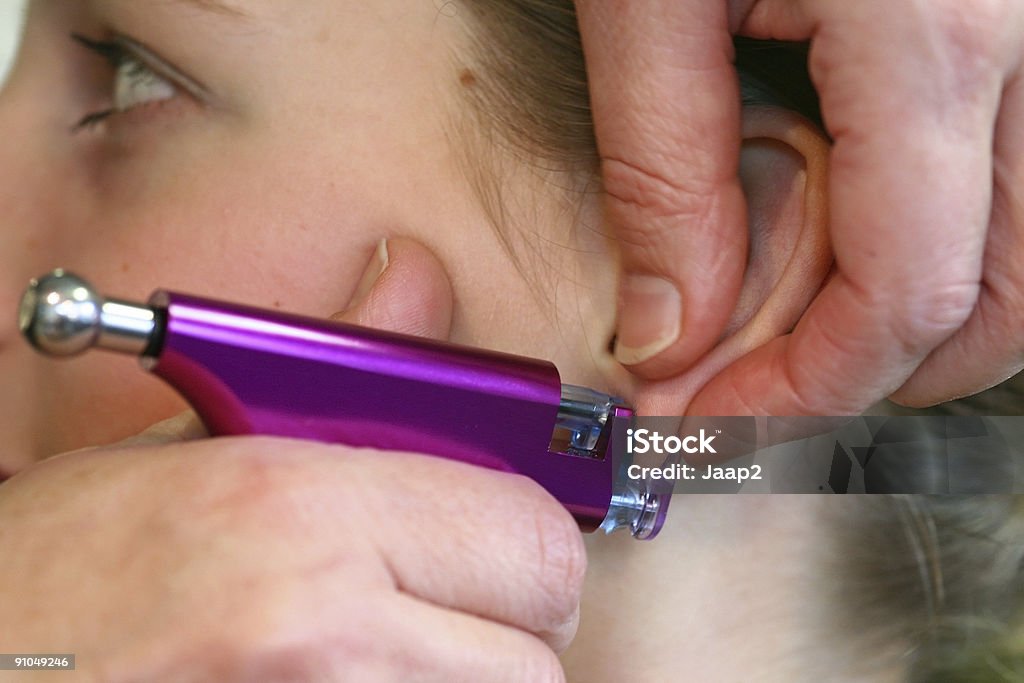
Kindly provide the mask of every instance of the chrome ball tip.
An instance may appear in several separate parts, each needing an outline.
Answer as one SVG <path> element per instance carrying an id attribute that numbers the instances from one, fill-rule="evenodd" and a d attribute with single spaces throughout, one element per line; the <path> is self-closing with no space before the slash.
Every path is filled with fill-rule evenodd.
<path id="1" fill-rule="evenodd" d="M 71 356 L 82 352 L 92 347 L 99 336 L 101 327 L 102 298 L 87 281 L 60 268 L 51 273 L 32 280 L 23 296 L 19 310 L 19 328 L 28 341 L 37 349 L 51 356 Z"/>

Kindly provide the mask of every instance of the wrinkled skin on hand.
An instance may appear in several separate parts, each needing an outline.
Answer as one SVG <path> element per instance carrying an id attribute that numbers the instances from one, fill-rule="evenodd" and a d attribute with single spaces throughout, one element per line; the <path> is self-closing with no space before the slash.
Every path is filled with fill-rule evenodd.
<path id="1" fill-rule="evenodd" d="M 657 0 L 650 2 L 577 2 L 589 73 L 609 220 L 624 247 L 619 339 L 631 342 L 620 358 L 649 381 L 638 407 L 652 414 L 698 414 L 855 415 L 884 397 L 919 407 L 974 393 L 1010 377 L 1024 367 L 1024 276 L 1017 265 L 1024 256 L 1024 144 L 1022 72 L 1024 4 L 1018 0 L 912 3 L 767 0 Z M 730 35 L 810 42 L 810 73 L 820 96 L 824 120 L 832 140 L 828 202 L 836 271 L 792 333 L 748 354 L 707 384 L 695 398 L 682 397 L 671 381 L 715 344 L 739 290 L 746 261 L 746 215 L 736 172 L 740 121 Z M 630 307 L 647 305 L 646 324 L 656 315 L 677 323 L 677 333 L 644 348 Z"/>

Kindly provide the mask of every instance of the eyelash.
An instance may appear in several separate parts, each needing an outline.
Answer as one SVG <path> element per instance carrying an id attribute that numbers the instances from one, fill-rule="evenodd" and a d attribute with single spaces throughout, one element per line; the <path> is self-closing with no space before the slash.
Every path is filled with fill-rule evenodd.
<path id="1" fill-rule="evenodd" d="M 124 113 L 139 106 L 162 102 L 178 95 L 178 87 L 167 78 L 160 74 L 145 61 L 138 53 L 140 49 L 133 40 L 121 37 L 106 41 L 92 39 L 77 33 L 72 33 L 71 38 L 78 44 L 108 61 L 114 69 L 114 91 L 111 96 L 113 103 L 109 108 L 85 114 L 71 129 L 72 134 L 87 129 L 117 114 Z M 142 99 L 137 97 L 138 93 L 129 91 L 128 96 L 135 99 L 126 105 L 119 105 L 117 101 L 121 93 L 118 87 L 120 78 L 130 79 L 130 88 L 137 89 L 141 87 L 157 87 L 163 90 L 151 99 Z"/>

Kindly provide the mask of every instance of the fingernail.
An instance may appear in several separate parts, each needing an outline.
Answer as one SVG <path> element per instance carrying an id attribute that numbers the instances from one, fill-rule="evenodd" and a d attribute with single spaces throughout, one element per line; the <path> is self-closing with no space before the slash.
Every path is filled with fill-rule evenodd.
<path id="1" fill-rule="evenodd" d="M 682 301 L 679 292 L 671 282 L 659 277 L 644 275 L 627 275 L 623 281 L 620 294 L 617 338 L 614 355 L 617 361 L 625 365 L 634 365 L 650 359 L 673 344 L 679 336 L 682 311 Z"/>
<path id="2" fill-rule="evenodd" d="M 351 301 L 350 308 L 355 305 L 364 300 L 386 268 L 389 262 L 389 257 L 386 238 L 382 238 L 374 252 L 373 257 L 361 277 Z"/>
<path id="3" fill-rule="evenodd" d="M 151 446 L 195 440 L 208 437 L 208 433 L 195 412 L 190 410 L 183 413 L 155 424 L 138 434 L 110 446 L 114 448 Z"/>

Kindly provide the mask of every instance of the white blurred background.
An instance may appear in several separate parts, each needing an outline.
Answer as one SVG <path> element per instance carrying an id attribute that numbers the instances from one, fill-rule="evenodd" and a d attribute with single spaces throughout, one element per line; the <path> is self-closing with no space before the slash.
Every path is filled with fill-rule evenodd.
<path id="1" fill-rule="evenodd" d="M 14 52 L 20 27 L 23 6 L 25 0 L 0 0 L 0 85 L 5 80 Z"/>

